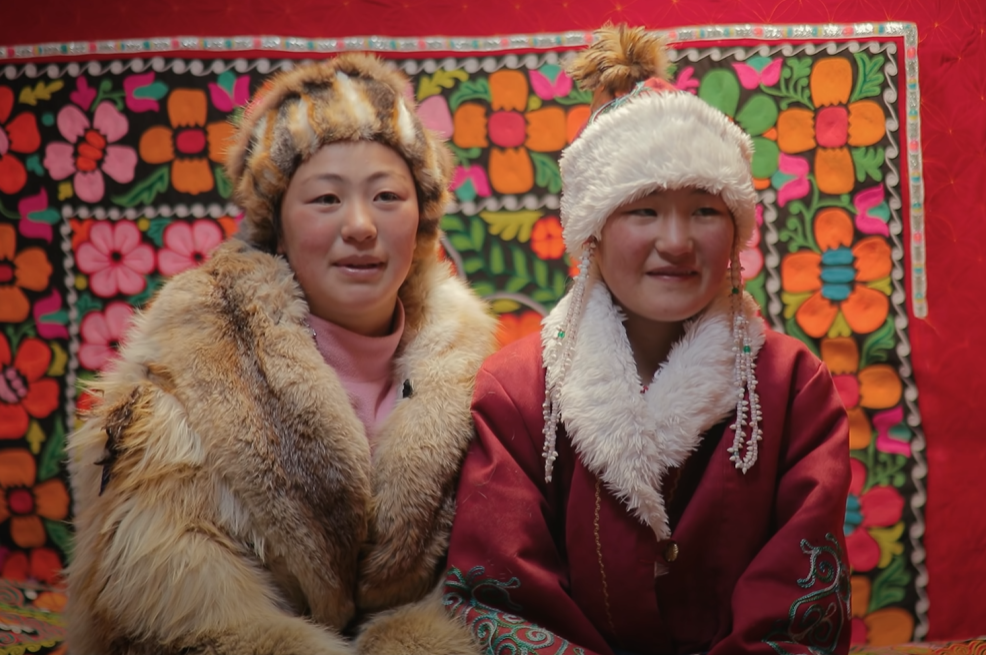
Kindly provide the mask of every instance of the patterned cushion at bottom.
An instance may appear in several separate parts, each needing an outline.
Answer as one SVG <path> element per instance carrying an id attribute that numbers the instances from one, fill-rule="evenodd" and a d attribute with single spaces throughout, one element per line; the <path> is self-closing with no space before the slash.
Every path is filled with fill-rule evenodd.
<path id="1" fill-rule="evenodd" d="M 62 655 L 66 652 L 63 643 L 65 636 L 64 623 L 59 613 L 65 607 L 66 597 L 63 591 L 40 585 L 0 579 L 0 655 L 22 655 L 26 653 L 54 655 Z"/>
<path id="2" fill-rule="evenodd" d="M 919 643 L 880 647 L 864 646 L 856 646 L 850 651 L 854 655 L 986 655 L 986 640 L 974 640 L 969 641 L 942 643 Z"/>

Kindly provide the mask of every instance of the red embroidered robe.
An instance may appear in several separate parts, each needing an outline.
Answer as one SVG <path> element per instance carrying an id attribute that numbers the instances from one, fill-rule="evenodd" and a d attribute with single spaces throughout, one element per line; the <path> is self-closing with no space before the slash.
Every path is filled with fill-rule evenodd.
<path id="1" fill-rule="evenodd" d="M 662 374 L 671 427 L 690 420 L 674 412 L 707 413 L 683 463 L 659 461 L 660 452 L 607 450 L 587 445 L 586 425 L 619 438 L 621 418 L 612 409 L 626 404 L 598 379 L 608 377 L 604 370 L 592 370 L 578 383 L 584 407 L 561 407 L 566 430 L 559 429 L 553 482 L 545 482 L 542 429 L 545 374 L 541 343 L 535 334 L 500 351 L 486 362 L 478 376 L 473 407 L 477 435 L 463 467 L 450 546 L 445 602 L 449 610 L 465 618 L 488 653 L 608 653 L 736 655 L 740 653 L 847 654 L 850 634 L 849 571 L 844 556 L 843 526 L 850 475 L 847 418 L 826 367 L 801 344 L 788 336 L 767 332 L 757 343 L 756 371 L 763 418 L 758 460 L 745 476 L 730 463 L 727 449 L 733 442 L 732 418 L 721 416 L 725 401 L 704 400 L 720 408 L 691 405 L 693 378 L 721 374 L 731 355 L 674 367 L 689 354 L 731 350 L 727 311 L 709 311 L 722 329 L 711 337 L 692 327 Z M 634 477 L 661 467 L 660 492 L 667 503 L 667 524 L 642 514 Z M 578 337 L 605 359 L 596 361 L 600 369 L 614 358 L 606 341 L 620 336 L 591 328 L 592 317 L 609 310 L 597 286 Z M 590 367 L 577 353 L 571 371 Z M 548 318 L 544 340 L 549 344 L 554 324 Z M 632 474 L 622 480 L 613 472 L 621 467 Z M 572 423 L 583 430 L 574 439 Z"/>

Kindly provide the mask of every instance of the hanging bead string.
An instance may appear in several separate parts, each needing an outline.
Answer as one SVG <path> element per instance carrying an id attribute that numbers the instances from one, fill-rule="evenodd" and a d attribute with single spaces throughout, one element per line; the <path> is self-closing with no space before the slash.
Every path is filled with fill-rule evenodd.
<path id="1" fill-rule="evenodd" d="M 570 293 L 570 300 L 565 319 L 554 337 L 561 345 L 556 360 L 556 364 L 560 363 L 561 368 L 557 375 L 555 384 L 551 385 L 546 372 L 546 396 L 543 404 L 544 434 L 543 456 L 545 460 L 545 481 L 550 483 L 552 479 L 553 465 L 558 455 L 556 447 L 556 432 L 560 417 L 560 399 L 561 389 L 570 369 L 580 321 L 583 310 L 585 293 L 596 243 L 595 238 L 591 238 L 584 245 L 578 273 Z"/>
<path id="2" fill-rule="evenodd" d="M 762 439 L 762 431 L 760 426 L 762 414 L 758 395 L 756 391 L 757 383 L 754 368 L 754 358 L 749 338 L 748 323 L 744 305 L 742 270 L 737 248 L 733 250 L 730 266 L 733 341 L 733 350 L 735 357 L 734 375 L 737 391 L 737 405 L 735 422 L 729 427 L 734 430 L 733 444 L 727 451 L 736 468 L 745 474 L 757 461 L 759 443 Z M 749 427 L 749 435 L 744 444 L 744 434 Z"/>

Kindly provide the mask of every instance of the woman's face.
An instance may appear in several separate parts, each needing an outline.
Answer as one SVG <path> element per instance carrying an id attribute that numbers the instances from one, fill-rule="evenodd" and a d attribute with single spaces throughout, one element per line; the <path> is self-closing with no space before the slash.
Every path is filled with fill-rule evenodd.
<path id="1" fill-rule="evenodd" d="M 734 224 L 729 209 L 721 197 L 696 188 L 656 191 L 634 202 L 625 204 L 608 217 L 601 234 L 595 256 L 603 280 L 629 319 L 663 323 L 677 323 L 691 318 L 707 307 L 720 291 L 727 272 L 734 239 Z"/>
<path id="2" fill-rule="evenodd" d="M 395 309 L 398 290 L 409 273 L 416 244 L 419 210 L 413 177 L 405 160 L 392 149 L 376 141 L 335 142 L 323 147 L 294 173 L 282 201 L 278 252 L 286 256 L 306 296 L 312 313 L 319 317 L 361 334 L 379 335 L 388 334 Z"/>

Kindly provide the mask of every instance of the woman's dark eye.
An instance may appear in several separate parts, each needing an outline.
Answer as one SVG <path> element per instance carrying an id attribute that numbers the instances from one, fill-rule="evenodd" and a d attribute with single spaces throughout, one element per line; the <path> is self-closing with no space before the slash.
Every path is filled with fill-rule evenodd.
<path id="1" fill-rule="evenodd" d="M 655 209 L 647 207 L 632 209 L 629 213 L 634 215 L 650 217 L 657 217 L 657 212 Z"/>
<path id="2" fill-rule="evenodd" d="M 316 198 L 315 202 L 319 204 L 337 204 L 341 202 L 338 196 L 334 194 L 326 194 Z"/>
<path id="3" fill-rule="evenodd" d="M 718 216 L 722 214 L 721 210 L 715 207 L 703 207 L 699 209 L 695 212 L 702 216 Z"/>
<path id="4" fill-rule="evenodd" d="M 392 202 L 400 200 L 400 197 L 396 193 L 392 192 L 382 192 L 376 197 L 380 200 L 387 202 Z"/>

